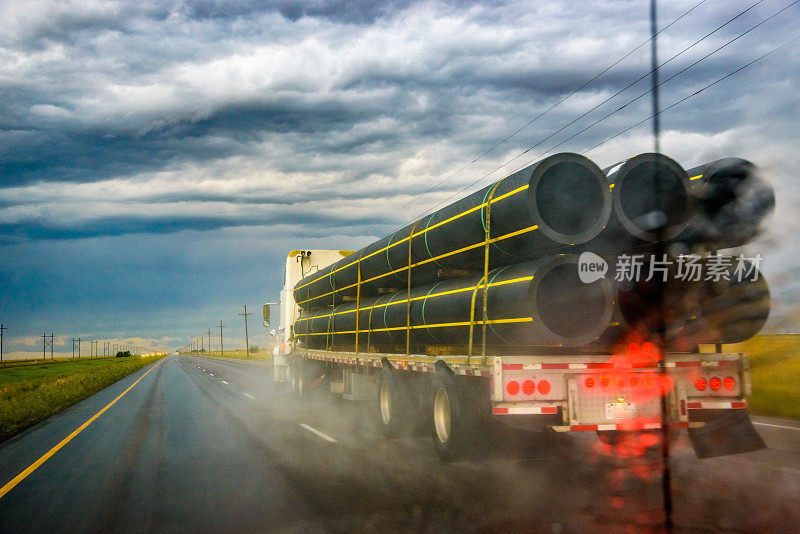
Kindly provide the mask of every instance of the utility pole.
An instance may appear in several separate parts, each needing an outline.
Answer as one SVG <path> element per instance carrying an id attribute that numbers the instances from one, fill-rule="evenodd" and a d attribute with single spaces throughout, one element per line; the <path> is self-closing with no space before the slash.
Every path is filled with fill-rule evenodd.
<path id="1" fill-rule="evenodd" d="M 219 324 L 220 334 L 220 340 L 221 356 L 224 356 L 223 336 L 223 323 L 221 319 L 220 321 L 220 326 Z"/>
<path id="2" fill-rule="evenodd" d="M 90 341 L 90 357 L 98 357 L 98 341 Z"/>
<path id="3" fill-rule="evenodd" d="M 46 333 L 43 333 L 43 360 L 46 360 L 46 349 L 48 345 L 48 343 L 51 349 L 51 359 L 53 359 L 53 334 L 51 333 L 49 344 L 47 341 L 47 337 Z"/>
<path id="4" fill-rule="evenodd" d="M 4 327 L 4 324 L 1 323 L 0 324 L 0 362 L 4 361 L 3 360 L 3 331 L 8 328 Z"/>
<path id="5" fill-rule="evenodd" d="M 200 339 L 199 337 L 200 343 L 200 352 L 205 352 L 204 343 L 204 336 L 201 335 Z"/>
<path id="6" fill-rule="evenodd" d="M 237 315 L 244 316 L 245 322 L 246 345 L 246 357 L 249 358 L 249 342 L 247 324 L 247 317 L 248 315 L 252 315 L 252 311 L 251 313 L 247 313 L 246 306 L 245 304 L 244 308 L 244 312 L 243 314 L 239 314 Z"/>
<path id="7" fill-rule="evenodd" d="M 210 356 L 211 350 L 210 331 L 210 329 L 207 329 L 208 341 L 208 352 Z"/>

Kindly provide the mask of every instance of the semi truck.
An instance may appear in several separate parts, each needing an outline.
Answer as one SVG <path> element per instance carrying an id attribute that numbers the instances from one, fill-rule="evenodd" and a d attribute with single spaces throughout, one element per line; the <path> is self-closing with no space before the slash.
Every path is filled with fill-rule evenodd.
<path id="1" fill-rule="evenodd" d="M 769 292 L 756 260 L 738 253 L 720 254 L 717 247 L 739 246 L 757 236 L 757 227 L 774 204 L 769 188 L 748 161 L 733 159 L 719 160 L 687 171 L 662 154 L 642 154 L 604 169 L 576 154 L 556 154 L 496 182 L 359 250 L 295 250 L 287 254 L 274 356 L 274 380 L 300 401 L 314 388 L 323 387 L 344 399 L 371 403 L 381 430 L 391 437 L 421 429 L 429 431 L 437 456 L 446 461 L 469 455 L 491 418 L 515 426 L 543 426 L 558 432 L 595 432 L 602 441 L 640 432 L 674 436 L 685 428 L 700 458 L 740 452 L 764 447 L 747 417 L 747 397 L 751 388 L 747 355 L 722 350 L 723 345 L 742 341 L 759 332 L 769 313 Z M 264 305 L 264 325 L 270 327 L 270 307 Z"/>

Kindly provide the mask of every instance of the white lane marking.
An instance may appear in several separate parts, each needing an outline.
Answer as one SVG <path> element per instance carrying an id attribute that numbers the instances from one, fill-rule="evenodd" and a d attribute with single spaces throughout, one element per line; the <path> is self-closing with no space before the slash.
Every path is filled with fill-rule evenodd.
<path id="1" fill-rule="evenodd" d="M 245 392 L 244 395 L 249 398 L 253 400 L 256 400 L 256 398 L 249 394 Z"/>
<path id="2" fill-rule="evenodd" d="M 336 443 L 337 440 L 318 430 L 304 423 L 301 423 L 298 425 L 322 438 L 332 443 Z"/>
<path id="3" fill-rule="evenodd" d="M 214 377 L 214 374 L 213 373 L 209 373 L 211 377 Z"/>
<path id="4" fill-rule="evenodd" d="M 224 380 L 222 380 L 222 383 L 226 384 L 227 386 L 228 384 L 228 382 Z"/>
<path id="5" fill-rule="evenodd" d="M 796 431 L 800 431 L 800 427 L 794 427 L 779 425 L 765 423 L 757 422 L 753 422 L 753 424 L 758 425 L 777 428 L 794 430 Z"/>

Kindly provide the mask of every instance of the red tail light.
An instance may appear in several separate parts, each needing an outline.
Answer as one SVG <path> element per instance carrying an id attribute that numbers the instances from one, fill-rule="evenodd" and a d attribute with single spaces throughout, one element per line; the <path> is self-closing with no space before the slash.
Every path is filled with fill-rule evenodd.
<path id="1" fill-rule="evenodd" d="M 522 390 L 525 395 L 531 395 L 535 392 L 536 388 L 535 384 L 536 383 L 531 380 L 525 380 L 522 384 Z"/>
<path id="2" fill-rule="evenodd" d="M 697 390 L 702 391 L 706 389 L 707 385 L 706 380 L 703 378 L 697 378 L 695 382 L 695 386 Z"/>
<path id="3" fill-rule="evenodd" d="M 594 378 L 590 377 L 585 379 L 585 386 L 588 388 L 592 388 L 595 386 L 595 382 Z"/>
<path id="4" fill-rule="evenodd" d="M 723 381 L 723 385 L 726 390 L 731 391 L 735 388 L 735 380 L 731 377 L 725 377 Z"/>
<path id="5" fill-rule="evenodd" d="M 520 390 L 520 386 L 519 382 L 513 380 L 508 382 L 506 386 L 506 390 L 509 395 L 516 395 L 518 394 Z"/>
<path id="6" fill-rule="evenodd" d="M 712 377 L 709 381 L 709 385 L 712 390 L 717 391 L 721 388 L 721 380 L 717 377 Z"/>
<path id="7" fill-rule="evenodd" d="M 551 385 L 548 380 L 543 380 L 539 382 L 538 386 L 538 390 L 540 394 L 544 395 L 548 394 L 551 390 Z"/>

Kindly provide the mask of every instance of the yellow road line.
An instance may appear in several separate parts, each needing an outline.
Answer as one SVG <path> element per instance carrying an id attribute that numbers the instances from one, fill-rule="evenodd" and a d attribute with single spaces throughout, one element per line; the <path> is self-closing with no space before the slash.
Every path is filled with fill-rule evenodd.
<path id="1" fill-rule="evenodd" d="M 23 480 L 32 473 L 76 436 L 86 428 L 112 406 L 135 386 L 151 371 L 157 366 L 161 364 L 162 360 L 147 371 L 136 381 L 117 397 L 74 431 L 13 479 L 0 489 L 0 499 L 4 496 Z"/>
<path id="2" fill-rule="evenodd" d="M 689 180 L 695 180 L 700 178 L 704 175 L 700 174 L 702 175 L 693 176 L 695 177 L 690 177 Z"/>

